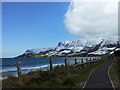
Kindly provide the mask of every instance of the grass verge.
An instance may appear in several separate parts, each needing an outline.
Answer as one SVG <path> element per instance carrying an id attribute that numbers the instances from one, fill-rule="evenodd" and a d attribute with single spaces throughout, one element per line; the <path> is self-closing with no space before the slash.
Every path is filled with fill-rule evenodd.
<path id="1" fill-rule="evenodd" d="M 23 74 L 20 78 L 11 76 L 8 78 L 3 80 L 2 83 L 3 88 L 82 88 L 90 73 L 99 66 L 104 63 L 105 63 L 106 60 L 104 59 L 101 60 L 100 60 L 95 63 L 85 64 L 84 66 L 80 65 L 77 65 L 75 68 L 73 65 L 65 67 L 66 66 L 60 66 L 60 67 L 58 66 L 53 69 L 53 70 L 44 71 L 38 70 L 40 71 L 33 71 L 27 74 Z"/>
<path id="2" fill-rule="evenodd" d="M 120 74 L 120 65 L 119 67 L 120 63 L 120 57 L 115 57 L 112 67 L 110 69 L 110 73 L 109 71 L 110 75 L 110 76 L 114 85 L 115 88 L 120 88 L 120 82 L 119 84 L 120 80 L 120 76 L 119 78 Z"/>

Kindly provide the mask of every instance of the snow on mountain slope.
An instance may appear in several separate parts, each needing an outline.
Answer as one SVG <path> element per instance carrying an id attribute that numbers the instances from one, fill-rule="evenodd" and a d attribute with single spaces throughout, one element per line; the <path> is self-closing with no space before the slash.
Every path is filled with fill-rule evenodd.
<path id="1" fill-rule="evenodd" d="M 101 55 L 106 54 L 109 50 L 112 51 L 113 51 L 117 48 L 115 47 L 109 48 L 105 47 L 103 48 L 93 52 L 88 53 L 88 54 Z"/>
<path id="2" fill-rule="evenodd" d="M 91 39 L 85 40 L 87 39 L 77 40 L 69 41 L 59 42 L 57 46 L 54 48 L 50 48 L 34 49 L 29 49 L 22 55 L 35 55 L 35 54 L 43 56 L 52 56 L 57 55 L 59 56 L 70 55 L 68 56 L 73 55 L 82 54 L 83 52 L 89 54 L 100 54 L 98 55 L 106 54 L 108 50 L 114 50 L 117 46 L 118 48 L 118 43 L 117 39 L 113 39 L 97 38 L 93 38 L 95 39 Z"/>
<path id="3" fill-rule="evenodd" d="M 53 50 L 53 48 L 42 48 L 40 49 L 30 49 L 26 50 L 25 54 L 24 52 L 25 55 L 30 54 L 37 54 L 48 51 Z"/>
<path id="4" fill-rule="evenodd" d="M 92 47 L 101 43 L 103 40 L 102 38 L 94 38 L 96 39 L 91 39 L 87 40 L 85 46 L 88 47 Z"/>
<path id="5" fill-rule="evenodd" d="M 70 50 L 74 50 L 75 52 L 78 51 L 82 50 L 85 44 L 83 41 L 77 40 L 73 40 L 75 41 L 70 41 L 60 42 L 56 48 L 56 51 L 59 51 L 64 49 L 69 51 Z"/>
<path id="6" fill-rule="evenodd" d="M 92 39 L 86 40 L 86 43 L 83 49 L 85 51 L 90 52 L 88 51 L 98 50 L 99 47 L 103 40 L 102 38 L 94 38 L 96 39 Z"/>
<path id="7" fill-rule="evenodd" d="M 110 45 L 117 45 L 118 43 L 118 39 L 116 38 L 112 38 L 106 39 L 104 38 L 100 48 L 107 47 Z"/>

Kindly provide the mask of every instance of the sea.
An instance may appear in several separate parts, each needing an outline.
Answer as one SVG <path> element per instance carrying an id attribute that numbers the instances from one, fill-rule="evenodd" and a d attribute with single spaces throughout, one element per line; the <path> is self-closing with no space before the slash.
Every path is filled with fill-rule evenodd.
<path id="1" fill-rule="evenodd" d="M 65 58 L 67 59 L 67 63 L 70 65 L 75 63 L 75 59 L 77 59 L 77 62 L 81 62 L 82 59 L 85 63 L 88 59 L 89 60 L 98 59 L 99 61 L 100 57 L 42 57 L 38 58 L 4 58 L 0 59 L 0 62 L 3 62 L 1 63 L 0 64 L 0 74 L 2 74 L 2 77 L 0 79 L 3 78 L 5 78 L 11 75 L 17 76 L 17 66 L 6 66 L 8 65 L 12 65 L 17 63 L 17 61 L 20 61 L 21 63 L 22 74 L 23 73 L 25 74 L 32 71 L 41 70 L 49 70 L 50 68 L 50 64 L 49 66 L 50 60 L 51 58 L 53 62 L 53 67 L 57 66 L 58 65 L 64 65 L 65 59 Z"/>

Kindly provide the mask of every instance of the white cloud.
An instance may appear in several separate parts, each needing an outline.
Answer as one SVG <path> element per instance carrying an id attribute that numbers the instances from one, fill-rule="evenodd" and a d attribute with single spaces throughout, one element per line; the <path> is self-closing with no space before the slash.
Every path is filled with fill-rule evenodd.
<path id="1" fill-rule="evenodd" d="M 110 3 L 106 2 L 76 2 L 72 1 L 69 6 L 67 12 L 65 13 L 65 17 L 64 22 L 65 26 L 69 33 L 73 34 L 74 35 L 81 36 L 85 38 L 96 37 L 114 37 L 118 35 L 118 10 L 117 12 L 118 8 L 117 3 L 109 2 Z"/>

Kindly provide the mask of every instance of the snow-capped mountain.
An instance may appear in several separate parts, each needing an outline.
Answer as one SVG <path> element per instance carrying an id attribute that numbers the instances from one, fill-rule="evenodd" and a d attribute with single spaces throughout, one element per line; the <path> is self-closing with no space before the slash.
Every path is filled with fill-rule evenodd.
<path id="1" fill-rule="evenodd" d="M 59 42 L 57 46 L 53 48 L 49 48 L 35 49 L 30 49 L 26 50 L 26 52 L 22 55 L 20 55 L 20 57 L 27 56 L 25 57 L 29 56 L 27 57 L 34 56 L 38 57 L 41 56 L 39 57 L 44 56 L 73 56 L 88 55 L 101 55 L 105 54 L 109 51 L 111 51 L 111 52 L 116 49 L 118 48 L 116 47 L 120 47 L 120 43 L 116 40 L 118 39 L 108 39 L 98 38 L 94 38 L 96 39 L 91 39 L 87 40 L 83 39 L 84 40 L 77 40 L 69 41 Z"/>
<path id="2" fill-rule="evenodd" d="M 43 48 L 39 49 L 31 49 L 25 50 L 27 51 L 23 54 L 27 55 L 30 54 L 28 55 L 33 54 L 33 55 L 41 53 L 52 50 L 54 48 Z"/>

